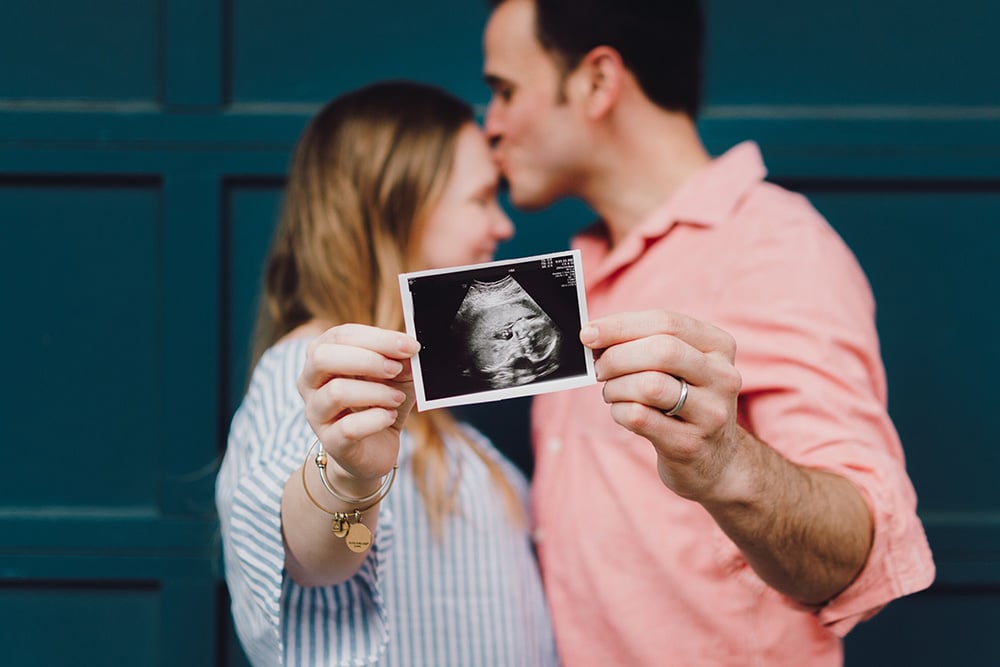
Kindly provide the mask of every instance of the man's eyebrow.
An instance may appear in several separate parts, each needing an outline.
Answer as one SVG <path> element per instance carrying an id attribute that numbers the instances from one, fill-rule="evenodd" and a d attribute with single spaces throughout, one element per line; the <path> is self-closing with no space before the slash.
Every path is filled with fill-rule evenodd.
<path id="1" fill-rule="evenodd" d="M 489 88 L 494 89 L 501 86 L 507 84 L 506 80 L 499 76 L 494 74 L 484 74 L 484 81 Z"/>

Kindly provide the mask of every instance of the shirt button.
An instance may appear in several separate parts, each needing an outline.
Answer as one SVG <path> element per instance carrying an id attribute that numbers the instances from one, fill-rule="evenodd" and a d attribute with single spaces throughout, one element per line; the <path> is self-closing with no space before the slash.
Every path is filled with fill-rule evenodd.
<path id="1" fill-rule="evenodd" d="M 532 537 L 535 543 L 539 543 L 543 541 L 544 537 L 544 530 L 541 528 L 537 528 L 532 532 Z"/>
<path id="2" fill-rule="evenodd" d="M 555 454 L 561 449 L 562 443 L 561 438 L 553 437 L 548 440 L 547 444 L 547 448 L 549 452 Z"/>

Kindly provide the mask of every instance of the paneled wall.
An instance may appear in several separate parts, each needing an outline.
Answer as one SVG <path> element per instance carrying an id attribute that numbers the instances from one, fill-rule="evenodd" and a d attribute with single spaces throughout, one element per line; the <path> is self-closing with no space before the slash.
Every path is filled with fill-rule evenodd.
<path id="1" fill-rule="evenodd" d="M 6 0 L 0 7 L 0 279 L 4 308 L 5 388 L 0 437 L 0 643 L 4 665 L 239 665 L 243 659 L 230 636 L 211 493 L 228 423 L 242 392 L 260 265 L 276 214 L 291 145 L 311 113 L 330 96 L 374 79 L 400 76 L 438 83 L 478 105 L 488 100 L 480 78 L 480 32 L 486 16 L 485 2 L 190 0 Z M 891 401 L 938 564 L 939 577 L 931 591 L 895 603 L 848 638 L 848 665 L 994 665 L 1000 659 L 991 631 L 1000 618 L 1000 495 L 995 484 L 1000 458 L 993 412 L 1000 358 L 992 339 L 1000 324 L 995 294 L 1000 256 L 1000 89 L 995 70 L 1000 55 L 990 34 L 1000 19 L 1000 6 L 986 0 L 846 0 L 842 2 L 709 0 L 708 102 L 701 126 L 713 153 L 749 137 L 760 142 L 773 179 L 807 193 L 859 255 L 876 291 Z M 560 249 L 589 213 L 572 202 L 539 214 L 515 216 L 519 234 L 501 250 L 504 257 Z M 465 411 L 528 470 L 526 399 Z"/>

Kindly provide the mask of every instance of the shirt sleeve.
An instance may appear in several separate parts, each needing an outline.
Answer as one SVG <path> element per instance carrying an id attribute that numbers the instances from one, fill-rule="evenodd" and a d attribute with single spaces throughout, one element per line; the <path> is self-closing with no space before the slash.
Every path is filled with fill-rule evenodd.
<path id="1" fill-rule="evenodd" d="M 379 583 L 385 568 L 385 554 L 392 546 L 392 513 L 382 510 L 371 550 L 358 573 L 350 580 L 336 586 L 304 590 L 285 576 L 280 510 L 284 483 L 302 462 L 314 436 L 297 403 L 268 392 L 270 382 L 264 382 L 252 387 L 232 423 L 227 450 L 217 481 L 216 496 L 223 543 L 226 580 L 232 600 L 232 611 L 237 633 L 252 664 L 260 666 L 283 665 L 286 653 L 301 649 L 302 626 L 315 624 L 332 650 L 331 664 L 365 665 L 382 653 L 388 641 L 387 613 Z M 291 608 L 296 614 L 294 624 L 285 616 Z"/>
<path id="2" fill-rule="evenodd" d="M 738 342 L 737 365 L 744 377 L 740 416 L 752 432 L 795 463 L 837 473 L 854 483 L 869 506 L 874 523 L 874 542 L 864 569 L 847 589 L 816 612 L 827 629 L 843 637 L 858 621 L 868 619 L 892 599 L 924 589 L 934 580 L 934 565 L 922 525 L 916 512 L 917 497 L 906 471 L 902 446 L 887 411 L 887 391 L 874 318 L 874 302 L 868 282 L 848 247 L 807 204 L 800 219 L 786 221 L 779 234 L 767 234 L 753 241 L 753 252 L 727 294 L 737 315 L 729 324 Z"/>

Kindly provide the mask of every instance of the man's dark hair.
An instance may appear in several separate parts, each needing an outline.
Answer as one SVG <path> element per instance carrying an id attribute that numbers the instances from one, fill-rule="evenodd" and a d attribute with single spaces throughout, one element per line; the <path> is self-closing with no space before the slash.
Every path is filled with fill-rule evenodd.
<path id="1" fill-rule="evenodd" d="M 702 56 L 704 41 L 704 18 L 699 0 L 534 0 L 536 12 L 536 37 L 544 49 L 553 55 L 565 74 L 575 68 L 589 51 L 600 45 L 612 47 L 620 54 L 626 67 L 633 73 L 646 96 L 660 107 L 674 111 L 682 111 L 695 118 L 700 107 L 702 88 Z M 506 0 L 488 0 L 490 7 L 494 9 Z"/>

